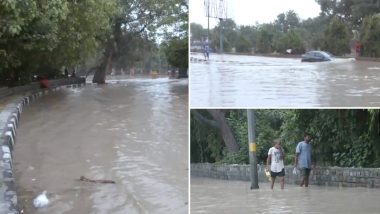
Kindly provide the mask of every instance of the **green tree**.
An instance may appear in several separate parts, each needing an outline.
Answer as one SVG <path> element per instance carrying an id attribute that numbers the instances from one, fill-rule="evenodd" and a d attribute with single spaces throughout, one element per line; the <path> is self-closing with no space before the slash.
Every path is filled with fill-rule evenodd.
<path id="1" fill-rule="evenodd" d="M 57 66 L 73 66 L 84 63 L 90 58 L 94 56 L 98 51 L 102 50 L 104 42 L 109 34 L 111 29 L 109 24 L 110 18 L 116 13 L 116 2 L 112 1 L 92 0 L 85 0 L 81 1 L 75 1 L 69 5 L 69 12 L 65 20 L 63 20 L 59 23 L 60 27 L 58 33 L 60 42 L 54 50 L 55 54 L 51 56 L 51 64 Z"/>
<path id="2" fill-rule="evenodd" d="M 360 38 L 362 49 L 362 54 L 363 56 L 374 57 L 380 57 L 380 36 L 379 38 L 380 32 L 380 15 L 373 15 L 365 18 L 362 25 L 360 32 Z"/>
<path id="3" fill-rule="evenodd" d="M 277 18 L 274 23 L 279 30 L 284 33 L 288 32 L 288 30 L 293 29 L 296 27 L 298 27 L 300 23 L 300 20 L 297 14 L 292 10 L 282 13 L 277 16 Z"/>
<path id="4" fill-rule="evenodd" d="M 323 41 L 324 33 L 326 30 L 330 19 L 328 17 L 324 16 L 317 16 L 319 17 L 311 18 L 305 20 L 301 23 L 300 27 L 295 30 L 299 32 L 306 47 L 306 49 L 321 49 Z"/>
<path id="5" fill-rule="evenodd" d="M 378 153 L 374 148 L 378 148 L 378 143 L 379 132 L 378 128 L 379 120 L 378 121 L 379 111 L 371 112 L 367 110 L 347 110 L 339 109 L 337 110 L 294 110 L 287 113 L 282 128 L 283 138 L 290 142 L 296 142 L 301 140 L 302 132 L 310 132 L 313 137 L 312 143 L 315 156 L 319 165 L 356 166 L 362 166 L 369 167 L 379 165 L 379 157 Z M 297 141 L 297 135 L 299 136 Z"/>
<path id="6" fill-rule="evenodd" d="M 201 159 L 213 162 L 232 163 L 239 163 L 244 164 L 248 163 L 248 146 L 247 123 L 247 117 L 246 110 L 212 110 L 220 116 L 200 119 L 198 114 L 202 113 L 205 117 L 203 110 L 191 110 L 191 149 L 192 147 L 191 156 L 194 157 L 191 162 L 199 162 Z M 281 124 L 281 111 L 265 110 L 256 110 L 255 113 L 257 122 L 256 123 L 256 132 L 258 148 L 257 153 L 259 162 L 261 163 L 265 162 L 268 150 L 271 146 L 272 140 L 279 137 L 279 131 Z M 222 111 L 226 121 L 229 128 L 222 128 L 216 124 L 221 124 L 220 120 L 219 122 L 211 121 L 208 119 L 220 117 Z M 232 146 L 227 146 L 225 142 L 232 142 L 232 141 L 236 143 L 235 149 L 231 150 Z M 196 151 L 201 152 L 201 154 L 194 154 Z M 228 132 L 231 137 L 226 137 Z M 225 132 L 223 138 L 221 133 Z M 198 156 L 202 154 L 202 159 Z"/>
<path id="7" fill-rule="evenodd" d="M 5 63 L 0 66 L 0 84 L 11 86 L 30 82 L 32 74 L 43 74 L 53 77 L 60 74 L 62 66 L 69 66 L 84 61 L 96 53 L 109 29 L 109 18 L 116 9 L 114 1 L 105 1 L 95 0 L 75 1 L 53 0 L 48 2 L 36 0 L 19 1 L 13 0 L 0 2 L 1 31 L 0 36 L 0 60 Z"/>
<path id="8" fill-rule="evenodd" d="M 214 49 L 220 49 L 220 29 L 222 29 L 223 37 L 223 49 L 228 52 L 232 50 L 235 46 L 235 43 L 237 39 L 238 34 L 237 30 L 237 26 L 235 22 L 231 19 L 226 19 L 219 23 L 211 32 L 211 47 Z"/>
<path id="9" fill-rule="evenodd" d="M 68 2 L 61 0 L 57 0 L 45 2 L 30 0 L 24 1 L 10 0 L 10 1 L 0 1 L 0 18 L 1 22 L 0 39 L 0 59 L 2 62 L 0 66 L 0 84 L 5 85 L 12 86 L 29 82 L 32 70 L 43 61 L 39 60 L 40 56 L 45 54 L 48 55 L 57 45 L 59 41 L 59 37 L 58 33 L 60 21 L 66 18 L 68 11 Z M 33 62 L 35 57 L 38 61 Z M 34 68 L 29 66 L 34 64 Z"/>
<path id="10" fill-rule="evenodd" d="M 117 7 L 119 8 L 118 12 L 111 20 L 112 32 L 107 39 L 102 61 L 95 73 L 93 78 L 93 82 L 102 84 L 105 83 L 106 74 L 111 70 L 113 61 L 120 56 L 119 45 L 121 42 L 124 33 L 130 33 L 138 37 L 144 34 L 150 37 L 155 37 L 157 31 L 162 31 L 164 35 L 167 31 L 166 27 L 175 27 L 177 32 L 182 36 L 187 33 L 187 14 L 188 6 L 186 0 L 174 0 L 164 1 L 148 0 L 144 1 L 134 0 L 119 0 Z"/>
<path id="11" fill-rule="evenodd" d="M 235 43 L 236 51 L 237 52 L 247 53 L 251 52 L 252 48 L 252 44 L 251 43 L 246 37 L 241 34 L 238 37 L 238 38 Z"/>
<path id="12" fill-rule="evenodd" d="M 166 44 L 165 53 L 169 64 L 179 69 L 180 75 L 180 77 L 187 77 L 186 73 L 188 68 L 188 38 L 186 37 L 184 38 L 173 38 Z"/>
<path id="13" fill-rule="evenodd" d="M 342 55 L 350 52 L 350 45 L 349 47 L 350 39 L 350 34 L 346 26 L 342 21 L 337 18 L 333 18 L 331 22 L 326 30 L 324 34 L 323 48 L 328 51 L 334 54 L 335 55 Z"/>
<path id="14" fill-rule="evenodd" d="M 265 163 L 268 151 L 272 144 L 273 139 L 280 138 L 283 143 L 285 154 L 285 164 L 293 164 L 296 144 L 303 140 L 303 134 L 308 131 L 312 136 L 313 155 L 319 165 L 350 167 L 376 167 L 380 166 L 380 110 L 376 109 L 367 110 L 353 109 L 330 109 L 326 110 L 316 109 L 293 109 L 291 110 L 255 110 L 256 125 L 257 156 L 260 163 Z M 195 118 L 192 109 L 191 126 L 191 156 L 196 158 L 191 162 L 200 162 L 248 163 L 247 126 L 246 110 L 224 110 L 224 116 L 239 148 L 236 152 L 229 152 L 224 143 L 220 133 L 217 129 L 200 120 Z M 199 157 L 200 154 L 195 152 L 202 152 L 202 158 Z M 206 113 L 202 110 L 195 110 L 204 113 Z"/>
<path id="15" fill-rule="evenodd" d="M 355 0 L 316 0 L 321 6 L 322 15 L 330 17 L 338 17 L 350 26 L 351 29 L 358 29 L 361 25 L 361 24 L 365 17 L 369 15 L 373 15 L 380 12 L 380 0 L 359 0 L 361 1 Z"/>
<path id="16" fill-rule="evenodd" d="M 256 52 L 261 53 L 271 53 L 273 50 L 273 45 L 275 34 L 275 32 L 273 26 L 268 24 L 266 24 L 259 27 L 257 35 L 256 48 Z"/>
<path id="17" fill-rule="evenodd" d="M 202 41 L 207 37 L 207 33 L 205 29 L 202 26 L 202 25 L 194 23 L 191 23 L 190 25 L 191 41 Z"/>
<path id="18" fill-rule="evenodd" d="M 300 37 L 296 31 L 295 30 L 291 30 L 284 34 L 276 41 L 276 50 L 281 53 L 286 53 L 287 48 L 288 49 L 292 49 L 292 54 L 301 54 L 305 52 L 304 44 L 303 43 Z"/>
<path id="19" fill-rule="evenodd" d="M 256 46 L 257 29 L 256 26 L 240 26 L 239 28 L 239 32 L 240 36 L 242 36 L 246 41 L 247 39 L 248 44 L 250 44 L 249 48 L 251 49 Z M 239 43 L 240 38 L 238 41 L 238 45 Z"/>

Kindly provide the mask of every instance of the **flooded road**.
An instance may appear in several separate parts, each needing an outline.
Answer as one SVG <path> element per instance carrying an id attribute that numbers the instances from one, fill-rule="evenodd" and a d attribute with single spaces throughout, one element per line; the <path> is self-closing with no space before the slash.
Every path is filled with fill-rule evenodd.
<path id="1" fill-rule="evenodd" d="M 259 183 L 260 189 L 250 191 L 250 182 L 220 180 L 195 177 L 191 177 L 191 213 L 258 213 L 263 214 L 296 213 L 314 214 L 325 213 L 338 214 L 361 213 L 379 213 L 378 199 L 380 198 L 380 191 L 376 189 L 356 188 L 346 188 L 309 186 L 309 188 L 303 188 L 293 185 L 285 185 L 285 189 L 281 190 L 278 183 L 275 184 L 274 191 L 270 190 L 269 183 Z"/>
<path id="2" fill-rule="evenodd" d="M 223 55 L 212 54 L 208 62 L 195 60 L 191 62 L 190 76 L 191 80 L 190 87 L 190 107 L 197 107 L 316 107 L 320 106 L 327 107 L 363 107 L 380 106 L 380 62 L 372 62 L 356 61 L 352 59 L 336 59 L 332 62 L 312 63 L 301 63 L 301 59 L 251 56 Z M 192 53 L 190 58 L 203 59 L 203 54 Z"/>
<path id="3" fill-rule="evenodd" d="M 14 151 L 14 168 L 18 192 L 18 200 L 25 213 L 94 213 L 103 214 L 114 213 L 188 213 L 188 109 L 187 80 L 170 80 L 166 78 L 159 79 L 133 79 L 109 81 L 116 84 L 109 84 L 101 86 L 90 85 L 80 88 L 66 88 L 42 97 L 24 110 L 18 131 L 16 145 Z M 36 210 L 32 205 L 33 198 L 46 189 L 51 202 L 47 207 Z M 117 184 L 102 184 L 79 181 L 81 175 L 88 178 L 113 180 Z"/>

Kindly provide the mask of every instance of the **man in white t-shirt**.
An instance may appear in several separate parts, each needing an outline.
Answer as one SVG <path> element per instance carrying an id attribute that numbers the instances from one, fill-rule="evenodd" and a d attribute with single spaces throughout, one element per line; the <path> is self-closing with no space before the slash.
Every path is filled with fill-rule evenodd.
<path id="1" fill-rule="evenodd" d="M 284 160 L 284 154 L 283 149 L 282 149 L 280 140 L 277 139 L 273 141 L 273 147 L 270 148 L 268 152 L 267 164 L 267 168 L 268 170 L 269 166 L 270 163 L 271 182 L 271 189 L 273 189 L 274 183 L 277 176 L 280 178 L 281 189 L 284 189 L 284 178 L 285 174 L 284 165 L 283 158 Z"/>

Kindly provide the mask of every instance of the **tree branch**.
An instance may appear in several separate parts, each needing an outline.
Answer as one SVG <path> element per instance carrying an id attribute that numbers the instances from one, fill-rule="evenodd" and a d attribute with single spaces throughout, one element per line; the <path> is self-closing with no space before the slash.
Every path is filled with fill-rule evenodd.
<path id="1" fill-rule="evenodd" d="M 202 115 L 202 114 L 197 111 L 199 110 L 192 109 L 191 112 L 194 116 L 196 120 L 202 123 L 206 124 L 215 128 L 220 128 L 219 124 L 215 121 L 207 118 Z"/>

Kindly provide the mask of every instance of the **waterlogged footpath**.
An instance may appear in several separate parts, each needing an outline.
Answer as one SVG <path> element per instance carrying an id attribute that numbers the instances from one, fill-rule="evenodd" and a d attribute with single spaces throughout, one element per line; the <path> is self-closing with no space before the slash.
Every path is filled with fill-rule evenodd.
<path id="1" fill-rule="evenodd" d="M 372 213 L 371 214 L 379 213 L 379 204 L 380 192 L 378 189 L 356 188 L 321 187 L 312 185 L 305 189 L 295 185 L 285 185 L 285 189 L 281 191 L 279 183 L 275 183 L 274 190 L 271 190 L 268 182 L 264 183 L 259 183 L 259 190 L 250 190 L 250 182 L 220 180 L 196 177 L 191 177 L 191 214 L 204 213 L 235 213 L 248 214 L 252 213 L 263 214 L 295 213 L 314 214 L 322 214 L 326 213 L 337 214 Z"/>
<path id="2" fill-rule="evenodd" d="M 170 80 L 166 78 L 152 79 L 126 79 L 120 78 L 104 86 L 88 85 L 81 88 L 67 88 L 44 96 L 24 109 L 17 135 L 17 141 L 14 152 L 14 166 L 19 203 L 25 213 L 128 213 L 188 213 L 188 111 L 187 80 Z M 36 209 L 32 206 L 33 197 L 47 189 L 50 204 L 46 208 Z M 115 184 L 107 184 L 79 181 L 80 175 L 92 179 L 101 179 L 114 180 Z"/>

